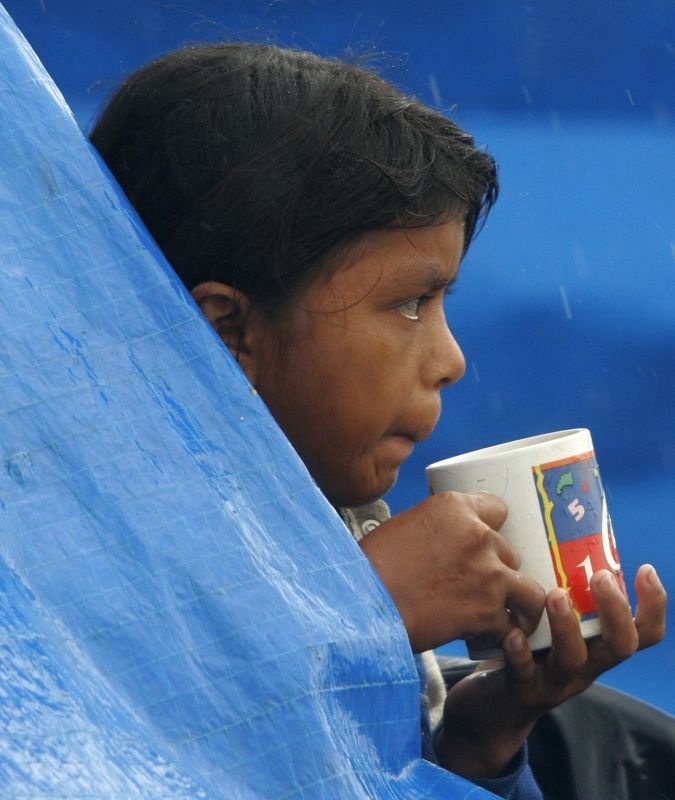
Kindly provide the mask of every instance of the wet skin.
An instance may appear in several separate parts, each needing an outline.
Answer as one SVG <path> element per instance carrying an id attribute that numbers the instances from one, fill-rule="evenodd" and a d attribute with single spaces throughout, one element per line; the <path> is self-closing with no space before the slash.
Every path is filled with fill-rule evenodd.
<path id="1" fill-rule="evenodd" d="M 445 291 L 455 278 L 463 250 L 464 232 L 462 221 L 458 219 L 425 228 L 389 229 L 366 234 L 339 268 L 315 280 L 279 320 L 273 320 L 255 307 L 249 311 L 238 357 L 243 368 L 328 499 L 336 506 L 357 506 L 380 497 L 395 483 L 401 463 L 411 454 L 415 443 L 431 434 L 439 418 L 441 389 L 460 379 L 466 369 L 463 355 L 447 325 L 444 308 Z M 206 314 L 218 330 L 219 311 L 217 302 L 208 302 L 209 283 L 194 290 Z"/>
<path id="2" fill-rule="evenodd" d="M 463 226 L 456 220 L 434 227 L 373 232 L 364 237 L 338 268 L 317 278 L 280 317 L 267 314 L 234 288 L 218 283 L 203 283 L 193 290 L 196 301 L 238 361 L 330 501 L 337 506 L 356 506 L 382 496 L 394 484 L 400 467 L 418 441 L 430 435 L 440 415 L 440 390 L 463 377 L 465 360 L 446 323 L 443 300 L 446 288 L 455 280 L 463 246 Z M 518 571 L 519 556 L 498 532 L 508 511 L 496 496 L 448 493 L 433 496 L 382 524 L 360 543 L 398 608 L 415 652 L 458 639 L 473 639 L 485 647 L 502 645 L 505 662 L 485 666 L 472 678 L 464 679 L 449 692 L 444 711 L 445 729 L 435 740 L 439 764 L 474 779 L 499 775 L 518 751 L 538 716 L 578 693 L 609 668 L 663 638 L 667 597 L 653 567 L 641 566 L 635 582 L 639 605 L 634 616 L 610 573 L 599 573 L 590 581 L 602 622 L 603 636 L 586 643 L 563 590 L 555 589 L 546 596 L 541 586 Z M 533 632 L 545 607 L 551 626 L 554 646 L 547 654 L 532 655 L 524 635 Z"/>

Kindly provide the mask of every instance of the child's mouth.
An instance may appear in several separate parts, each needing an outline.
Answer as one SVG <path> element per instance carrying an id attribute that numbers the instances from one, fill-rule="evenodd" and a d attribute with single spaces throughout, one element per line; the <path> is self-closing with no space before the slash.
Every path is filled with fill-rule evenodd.
<path id="1" fill-rule="evenodd" d="M 394 443 L 397 449 L 400 449 L 401 452 L 405 452 L 405 459 L 409 456 L 413 449 L 416 441 L 411 437 L 407 435 L 398 433 L 388 435 L 387 439 Z"/>

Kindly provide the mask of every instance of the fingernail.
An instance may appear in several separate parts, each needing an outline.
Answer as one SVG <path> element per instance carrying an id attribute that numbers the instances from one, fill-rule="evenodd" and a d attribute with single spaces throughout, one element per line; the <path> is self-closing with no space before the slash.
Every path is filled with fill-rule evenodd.
<path id="1" fill-rule="evenodd" d="M 555 612 L 559 615 L 563 616 L 567 614 L 571 611 L 571 606 L 568 594 L 564 592 L 553 598 L 552 602 L 554 607 Z"/>
<path id="2" fill-rule="evenodd" d="M 649 565 L 650 567 L 647 575 L 647 579 L 650 584 L 656 588 L 662 588 L 662 584 L 656 570 L 653 566 Z"/>
<path id="3" fill-rule="evenodd" d="M 596 581 L 600 590 L 607 592 L 613 591 L 617 584 L 612 574 L 606 570 L 602 570 L 597 573 Z"/>

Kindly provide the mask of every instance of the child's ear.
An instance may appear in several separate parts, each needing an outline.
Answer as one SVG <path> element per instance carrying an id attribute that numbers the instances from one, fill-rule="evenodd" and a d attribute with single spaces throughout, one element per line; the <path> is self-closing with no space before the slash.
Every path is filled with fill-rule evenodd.
<path id="1" fill-rule="evenodd" d="M 252 384 L 256 384 L 256 358 L 254 336 L 250 323 L 247 327 L 252 304 L 245 294 L 226 284 L 209 281 L 194 287 L 190 292 L 211 325 L 234 356 Z"/>

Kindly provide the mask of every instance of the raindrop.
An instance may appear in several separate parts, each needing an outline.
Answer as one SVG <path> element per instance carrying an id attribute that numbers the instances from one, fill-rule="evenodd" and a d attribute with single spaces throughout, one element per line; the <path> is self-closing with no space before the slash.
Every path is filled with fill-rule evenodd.
<path id="1" fill-rule="evenodd" d="M 521 87 L 521 91 L 523 95 L 525 101 L 527 105 L 532 105 L 533 101 L 531 93 L 528 86 L 523 84 Z"/>
<path id="2" fill-rule="evenodd" d="M 631 105 L 632 106 L 636 105 L 635 104 L 631 93 L 629 89 L 627 87 L 626 90 L 626 94 Z"/>
<path id="3" fill-rule="evenodd" d="M 557 110 L 553 109 L 549 112 L 549 119 L 552 130 L 557 133 L 561 132 L 561 127 L 559 114 Z"/>
<path id="4" fill-rule="evenodd" d="M 568 295 L 565 285 L 560 285 L 559 288 L 560 293 L 566 318 L 568 319 L 572 319 L 572 313 Z"/>
<path id="5" fill-rule="evenodd" d="M 480 377 L 478 369 L 475 363 L 472 360 L 471 365 L 472 371 L 475 379 L 477 383 L 480 383 Z"/>
<path id="6" fill-rule="evenodd" d="M 572 259 L 575 265 L 577 273 L 582 278 L 588 277 L 590 271 L 588 261 L 585 250 L 580 246 L 576 244 L 572 244 Z"/>
<path id="7" fill-rule="evenodd" d="M 442 106 L 442 99 L 437 79 L 435 74 L 429 74 L 429 84 L 432 95 L 434 102 L 438 107 Z"/>

